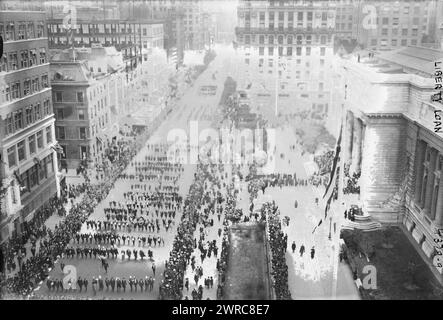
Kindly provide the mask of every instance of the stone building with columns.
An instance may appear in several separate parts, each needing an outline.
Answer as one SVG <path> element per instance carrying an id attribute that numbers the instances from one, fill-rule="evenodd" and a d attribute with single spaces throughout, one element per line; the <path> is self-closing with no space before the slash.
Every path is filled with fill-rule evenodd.
<path id="1" fill-rule="evenodd" d="M 443 52 L 421 47 L 408 47 L 377 55 L 373 58 L 362 58 L 360 64 L 355 56 L 344 59 L 337 66 L 342 80 L 343 104 L 334 104 L 335 110 L 331 108 L 331 114 L 345 116 L 342 147 L 344 160 L 352 172 L 361 171 L 360 182 L 360 201 L 365 212 L 381 223 L 400 225 L 425 261 L 431 265 L 435 255 L 434 240 L 436 230 L 443 227 L 443 181 L 442 177 L 443 159 L 443 133 L 434 132 L 434 123 L 435 111 L 439 112 L 443 111 L 443 104 L 432 101 L 431 97 L 435 92 L 435 61 L 443 61 Z M 430 269 L 442 280 L 443 274 L 434 267 Z"/>

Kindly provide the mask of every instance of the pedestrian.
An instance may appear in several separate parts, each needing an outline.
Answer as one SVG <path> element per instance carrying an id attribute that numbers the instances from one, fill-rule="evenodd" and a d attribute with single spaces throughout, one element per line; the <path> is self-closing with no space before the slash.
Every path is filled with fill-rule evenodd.
<path id="1" fill-rule="evenodd" d="M 294 240 L 291 247 L 292 249 L 292 250 L 293 255 L 296 249 L 296 245 Z"/>

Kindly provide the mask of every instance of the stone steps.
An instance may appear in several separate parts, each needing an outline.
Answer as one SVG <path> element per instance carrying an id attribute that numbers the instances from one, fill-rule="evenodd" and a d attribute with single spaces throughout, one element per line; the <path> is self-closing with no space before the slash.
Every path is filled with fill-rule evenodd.
<path id="1" fill-rule="evenodd" d="M 349 221 L 344 222 L 342 226 L 342 229 L 351 230 L 357 230 L 368 231 L 373 231 L 381 229 L 382 225 L 377 221 L 372 221 L 374 220 L 369 221 L 357 222 Z"/>

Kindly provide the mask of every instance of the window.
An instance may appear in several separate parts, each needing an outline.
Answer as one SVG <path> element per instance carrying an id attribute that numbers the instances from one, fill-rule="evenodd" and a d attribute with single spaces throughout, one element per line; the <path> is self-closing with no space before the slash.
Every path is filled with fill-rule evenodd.
<path id="1" fill-rule="evenodd" d="M 6 124 L 7 134 L 10 134 L 14 132 L 14 123 L 12 115 L 10 114 L 6 119 Z"/>
<path id="2" fill-rule="evenodd" d="M 56 119 L 59 120 L 63 120 L 64 118 L 64 110 L 61 108 L 57 108 L 56 111 Z"/>
<path id="3" fill-rule="evenodd" d="M 31 39 L 35 38 L 35 36 L 34 23 L 32 22 L 28 22 L 27 27 L 26 33 L 27 35 L 27 39 Z"/>
<path id="4" fill-rule="evenodd" d="M 9 53 L 8 62 L 8 67 L 9 71 L 16 70 L 18 69 L 18 59 L 17 52 L 11 52 Z"/>
<path id="5" fill-rule="evenodd" d="M 306 56 L 310 56 L 311 54 L 311 47 L 306 47 Z"/>
<path id="6" fill-rule="evenodd" d="M 26 33 L 26 26 L 25 22 L 19 22 L 18 29 L 18 40 L 21 40 L 25 39 Z"/>
<path id="7" fill-rule="evenodd" d="M 80 127 L 79 130 L 79 138 L 85 140 L 83 139 L 87 139 L 86 128 L 87 127 Z"/>
<path id="8" fill-rule="evenodd" d="M 23 128 L 22 113 L 22 111 L 20 110 L 14 113 L 14 122 L 15 130 L 19 130 Z"/>
<path id="9" fill-rule="evenodd" d="M 274 47 L 268 47 L 268 55 L 273 55 L 274 53 Z"/>
<path id="10" fill-rule="evenodd" d="M 82 159 L 86 159 L 87 157 L 87 146 L 80 146 L 80 158 Z"/>
<path id="11" fill-rule="evenodd" d="M 407 46 L 407 39 L 402 39 L 401 42 L 401 46 Z"/>
<path id="12" fill-rule="evenodd" d="M 288 56 L 292 56 L 292 47 L 288 47 L 287 50 L 287 54 Z"/>
<path id="13" fill-rule="evenodd" d="M 264 55 L 264 47 L 259 47 L 259 54 L 260 56 Z"/>
<path id="14" fill-rule="evenodd" d="M 31 84 L 32 89 L 32 93 L 35 93 L 39 91 L 40 90 L 39 86 L 40 88 L 39 82 L 39 78 L 37 77 L 32 80 L 32 86 Z"/>
<path id="15" fill-rule="evenodd" d="M 47 126 L 45 130 L 46 132 L 46 140 L 47 144 L 52 143 L 52 131 L 50 125 L 48 128 Z"/>
<path id="16" fill-rule="evenodd" d="M 42 118 L 41 111 L 40 103 L 37 103 L 34 107 L 34 120 L 37 121 L 41 119 Z"/>
<path id="17" fill-rule="evenodd" d="M 278 36 L 278 44 L 283 44 L 284 39 L 282 35 Z"/>
<path id="18" fill-rule="evenodd" d="M 43 131 L 41 130 L 37 132 L 37 146 L 39 149 L 43 148 L 44 145 L 43 140 Z"/>
<path id="19" fill-rule="evenodd" d="M 320 54 L 321 56 L 325 56 L 326 49 L 327 48 L 323 47 L 321 48 L 320 49 Z"/>
<path id="20" fill-rule="evenodd" d="M 18 156 L 19 162 L 24 161 L 26 157 L 25 150 L 25 142 L 26 141 L 22 140 L 17 145 Z"/>
<path id="21" fill-rule="evenodd" d="M 65 140 L 65 132 L 64 127 L 58 126 L 56 126 L 56 139 L 61 140 Z"/>
<path id="22" fill-rule="evenodd" d="M 45 37 L 44 36 L 44 27 L 45 29 L 44 23 L 43 21 L 39 21 L 37 24 L 37 38 Z"/>
<path id="23" fill-rule="evenodd" d="M 408 29 L 407 28 L 403 28 L 402 30 L 402 34 L 403 36 L 407 36 L 408 34 Z"/>
<path id="24" fill-rule="evenodd" d="M 21 51 L 21 68 L 27 68 L 28 66 L 29 57 L 28 54 L 28 50 L 25 50 Z"/>
<path id="25" fill-rule="evenodd" d="M 387 34 L 388 36 L 388 29 L 387 28 L 383 28 L 382 31 L 382 35 L 386 36 Z"/>
<path id="26" fill-rule="evenodd" d="M 29 184 L 30 188 L 32 188 L 38 184 L 38 177 L 37 170 L 38 172 L 37 166 L 39 165 L 34 165 L 28 170 L 29 172 Z"/>
<path id="27" fill-rule="evenodd" d="M 15 146 L 14 146 L 7 149 L 8 157 L 8 162 L 9 168 L 13 167 L 17 164 L 16 151 L 16 150 Z"/>
<path id="28" fill-rule="evenodd" d="M 25 96 L 29 95 L 31 92 L 31 80 L 27 79 L 25 80 L 24 81 L 24 92 L 23 90 L 24 96 Z"/>
<path id="29" fill-rule="evenodd" d="M 302 48 L 301 47 L 297 47 L 296 50 L 296 54 L 297 56 L 301 56 L 302 50 Z"/>
<path id="30" fill-rule="evenodd" d="M 56 90 L 55 94 L 56 100 L 55 98 L 56 102 L 62 102 L 62 92 L 57 92 Z"/>
<path id="31" fill-rule="evenodd" d="M 261 35 L 259 37 L 259 44 L 264 44 L 264 37 L 265 36 Z"/>
<path id="32" fill-rule="evenodd" d="M 31 49 L 30 52 L 29 66 L 37 65 L 38 61 L 37 63 L 37 50 L 35 49 Z"/>
<path id="33" fill-rule="evenodd" d="M 14 41 L 15 39 L 15 27 L 14 22 L 7 22 L 6 24 L 6 28 L 5 41 Z"/>
<path id="34" fill-rule="evenodd" d="M 392 39 L 391 44 L 393 46 L 397 46 L 398 44 L 398 43 L 397 39 Z"/>
<path id="35" fill-rule="evenodd" d="M 44 112 L 45 116 L 49 115 L 53 112 L 51 112 L 51 107 L 49 99 L 48 99 L 44 101 Z"/>
<path id="36" fill-rule="evenodd" d="M 32 115 L 33 117 L 32 111 L 33 113 L 33 107 L 31 104 L 31 106 L 26 108 L 25 113 L 26 121 L 26 125 L 28 125 L 32 124 L 33 120 Z"/>
<path id="37" fill-rule="evenodd" d="M 35 153 L 36 151 L 36 146 L 35 135 L 30 135 L 32 136 L 29 136 L 28 140 L 29 148 L 29 152 L 31 155 Z"/>
<path id="38" fill-rule="evenodd" d="M 304 20 L 303 19 L 303 12 L 298 12 L 297 19 L 300 21 Z"/>
<path id="39" fill-rule="evenodd" d="M 42 88 L 48 88 L 49 86 L 48 75 L 43 75 L 42 78 Z"/>
<path id="40" fill-rule="evenodd" d="M 5 52 L 1 58 L 0 56 L 0 72 L 6 72 L 8 69 L 8 61 L 6 53 Z"/>
<path id="41" fill-rule="evenodd" d="M 79 120 L 85 120 L 85 113 L 83 109 L 79 109 L 78 112 L 78 116 Z"/>
<path id="42" fill-rule="evenodd" d="M 292 45 L 293 43 L 293 39 L 292 35 L 288 35 L 287 39 L 287 43 L 288 45 Z"/>
<path id="43" fill-rule="evenodd" d="M 83 102 L 84 102 L 83 92 L 77 92 L 77 101 L 82 103 Z"/>
<path id="44" fill-rule="evenodd" d="M 44 48 L 40 48 L 40 64 L 42 64 L 46 63 L 46 49 Z"/>

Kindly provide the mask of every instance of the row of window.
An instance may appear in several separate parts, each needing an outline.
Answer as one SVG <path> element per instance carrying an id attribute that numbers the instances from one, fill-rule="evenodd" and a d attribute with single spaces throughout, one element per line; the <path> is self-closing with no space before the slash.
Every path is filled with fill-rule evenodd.
<path id="1" fill-rule="evenodd" d="M 407 40 L 409 39 L 392 39 L 391 42 L 391 46 L 398 46 L 400 43 L 400 46 L 407 46 L 408 44 L 413 46 L 417 45 L 418 41 L 417 39 L 410 39 L 410 41 Z M 389 44 L 388 40 L 386 39 L 371 39 L 371 46 L 376 46 L 379 44 L 382 46 L 388 46 Z M 379 42 L 380 40 L 380 44 Z"/>
<path id="2" fill-rule="evenodd" d="M 263 12 L 263 11 L 258 13 L 259 21 L 264 23 L 266 19 L 266 13 L 268 16 L 268 21 L 272 21 L 277 19 L 280 21 L 285 21 L 285 12 L 286 14 L 286 20 L 291 21 L 297 20 L 300 21 L 306 20 L 308 21 L 312 21 L 314 17 L 314 12 L 310 11 L 269 11 Z M 328 17 L 328 12 L 324 11 L 316 11 L 315 14 L 315 18 L 320 19 L 323 21 L 327 21 Z M 249 12 L 244 12 L 245 21 L 250 21 L 252 16 L 254 19 L 254 15 Z M 332 18 L 335 16 L 331 13 L 328 18 Z"/>
<path id="3" fill-rule="evenodd" d="M 15 145 L 7 149 L 8 162 L 9 168 L 13 168 L 25 160 L 30 158 L 39 151 L 43 149 L 47 145 L 53 142 L 51 125 L 42 130 L 39 131 L 35 134 L 30 135 L 27 139 L 22 140 Z M 46 145 L 44 141 L 44 140 L 46 140 Z M 43 137 L 46 136 L 46 138 Z"/>
<path id="4" fill-rule="evenodd" d="M 41 91 L 42 90 L 49 87 L 49 79 L 47 74 L 40 76 L 42 77 L 37 76 L 33 78 L 27 78 L 23 79 L 23 84 L 19 81 L 14 82 L 10 83 L 5 86 L 0 87 L 0 104 L 7 102 L 16 100 Z"/>
<path id="5" fill-rule="evenodd" d="M 33 105 L 32 104 L 19 110 L 10 113 L 6 116 L 5 121 L 6 124 L 5 127 L 6 132 L 5 133 L 6 136 L 13 134 L 17 131 L 21 130 L 42 119 L 47 116 L 52 114 L 52 109 L 51 104 L 49 99 L 46 99 L 43 103 L 43 110 L 40 102 Z"/>
<path id="6" fill-rule="evenodd" d="M 20 180 L 21 184 L 20 195 L 22 196 L 29 192 L 31 192 L 33 188 L 36 188 L 40 184 L 44 182 L 47 178 L 51 176 L 54 171 L 53 159 L 53 155 L 52 153 L 37 163 L 25 172 L 20 175 Z"/>
<path id="7" fill-rule="evenodd" d="M 45 25 L 44 21 L 40 21 L 36 22 L 32 21 L 8 21 L 6 22 L 0 22 L 0 36 L 6 41 L 24 40 L 29 39 L 40 38 L 45 37 Z"/>
<path id="8" fill-rule="evenodd" d="M 303 35 L 292 36 L 292 35 L 283 36 L 285 35 L 279 35 L 275 37 L 272 35 L 267 36 L 263 35 L 259 35 L 258 40 L 260 44 L 264 44 L 267 37 L 267 44 L 275 44 L 276 39 L 278 44 L 293 44 L 295 39 L 296 44 L 312 44 L 313 39 L 311 35 L 307 35 L 305 38 Z M 325 45 L 331 41 L 332 37 L 324 35 L 320 36 L 317 35 L 314 40 L 316 43 L 320 43 L 321 45 Z M 248 44 L 256 41 L 256 35 L 244 35 L 244 41 Z M 242 39 L 242 35 L 238 38 Z"/>
<path id="9" fill-rule="evenodd" d="M 443 171 L 443 155 L 439 154 L 438 150 L 434 149 L 424 141 L 419 141 L 419 147 L 417 151 L 424 152 L 424 157 L 420 160 L 419 158 L 416 169 L 416 179 L 415 202 L 420 208 L 425 209 L 425 212 L 433 221 L 437 214 L 441 214 L 441 208 L 437 208 L 437 204 L 439 199 L 439 191 L 441 187 L 441 182 Z"/>
<path id="10" fill-rule="evenodd" d="M 128 38 L 106 38 L 74 37 L 73 40 L 75 46 L 88 45 L 94 43 L 101 43 L 105 46 L 131 46 L 137 44 L 136 38 L 132 39 Z M 59 37 L 55 36 L 49 38 L 49 45 L 55 45 L 59 44 L 62 45 L 67 45 L 72 43 L 71 37 Z"/>
<path id="11" fill-rule="evenodd" d="M 38 49 L 29 49 L 24 50 L 4 53 L 2 57 L 0 57 L 0 71 L 10 72 L 13 71 L 32 67 L 36 65 L 43 64 L 47 62 L 46 48 L 42 48 Z"/>
<path id="12" fill-rule="evenodd" d="M 65 127 L 61 126 L 57 126 L 55 127 L 56 139 L 59 140 L 66 140 L 66 134 Z M 77 134 L 78 132 L 77 138 L 81 140 L 86 140 L 88 137 L 87 130 L 88 132 L 87 127 L 77 127 Z"/>
<path id="13" fill-rule="evenodd" d="M 124 24 L 105 24 L 101 23 L 99 24 L 78 24 L 74 31 L 77 34 L 95 34 L 99 33 L 104 34 L 110 34 L 131 33 L 135 32 L 139 34 L 142 33 L 144 37 L 148 35 L 148 30 L 146 27 L 140 28 L 140 26 L 130 25 Z M 63 24 L 49 24 L 49 29 L 50 33 L 63 33 L 67 31 Z M 162 34 L 162 27 L 158 28 L 153 27 L 150 34 Z"/>
<path id="14" fill-rule="evenodd" d="M 312 51 L 312 47 L 305 47 L 304 51 L 306 56 L 311 56 Z M 289 56 L 293 56 L 293 47 L 286 47 L 286 55 Z M 302 56 L 302 47 L 297 47 L 296 46 L 295 51 L 296 56 Z M 281 56 L 285 55 L 284 51 L 284 47 L 278 47 L 278 55 Z M 273 54 L 274 56 L 274 51 L 275 47 L 268 47 L 268 55 L 272 56 Z M 259 55 L 261 56 L 265 54 L 265 47 L 259 47 Z M 322 47 L 321 49 L 320 47 L 320 56 L 325 56 L 326 54 L 326 48 Z"/>

